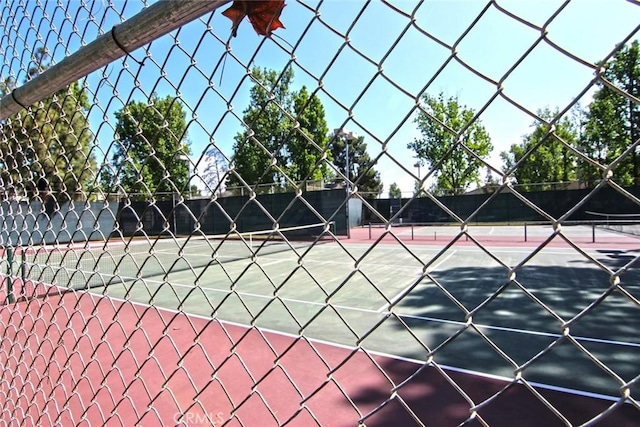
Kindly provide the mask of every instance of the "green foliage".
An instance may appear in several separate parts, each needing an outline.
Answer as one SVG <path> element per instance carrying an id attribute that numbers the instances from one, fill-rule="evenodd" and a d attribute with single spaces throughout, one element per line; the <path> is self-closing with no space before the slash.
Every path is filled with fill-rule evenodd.
<path id="1" fill-rule="evenodd" d="M 10 93 L 16 87 L 15 82 L 13 78 L 12 77 L 8 77 L 6 78 L 1 80 L 0 83 L 0 97 L 2 97 Z"/>
<path id="2" fill-rule="evenodd" d="M 425 193 L 422 182 L 419 180 L 414 180 L 413 196 L 418 198 L 423 197 L 424 197 Z"/>
<path id="3" fill-rule="evenodd" d="M 273 70 L 255 68 L 252 72 L 254 84 L 250 91 L 250 104 L 244 112 L 243 120 L 249 128 L 235 136 L 233 165 L 234 171 L 228 175 L 227 186 L 240 192 L 236 187 L 241 186 L 252 187 L 257 184 L 271 184 L 272 188 L 285 189 L 294 186 L 297 182 L 324 179 L 327 175 L 327 168 L 323 157 L 328 141 L 328 128 L 326 123 L 324 107 L 315 95 L 310 95 L 304 86 L 297 92 L 291 90 L 294 75 L 292 68 L 287 68 L 281 75 Z"/>
<path id="4" fill-rule="evenodd" d="M 304 85 L 300 91 L 293 94 L 293 104 L 295 116 L 299 124 L 299 131 L 293 133 L 288 143 L 289 163 L 288 173 L 290 178 L 295 181 L 324 179 L 327 174 L 327 167 L 325 162 L 321 162 L 322 153 L 326 150 L 329 130 L 325 118 L 324 108 L 318 97 L 309 95 Z"/>
<path id="5" fill-rule="evenodd" d="M 364 141 L 364 137 L 360 136 L 353 138 L 339 135 L 332 139 L 330 146 L 333 162 L 336 167 L 342 174 L 346 175 L 347 152 L 346 147 L 348 142 L 348 158 L 349 168 L 348 175 L 349 181 L 357 186 L 359 192 L 375 198 L 382 192 L 383 186 L 379 173 L 374 169 L 374 164 L 367 151 L 367 145 Z"/>
<path id="6" fill-rule="evenodd" d="M 493 148 L 488 134 L 478 119 L 471 123 L 475 114 L 473 110 L 461 105 L 456 97 L 445 98 L 441 92 L 437 98 L 427 94 L 423 95 L 424 111 L 419 113 L 415 120 L 422 137 L 408 144 L 408 148 L 414 151 L 416 157 L 421 165 L 427 164 L 430 168 L 436 168 L 437 187 L 455 194 L 463 194 L 471 183 L 479 184 L 479 171 L 483 164 L 480 160 L 469 153 L 463 146 L 472 151 L 481 159 L 486 158 Z"/>
<path id="7" fill-rule="evenodd" d="M 177 98 L 169 96 L 161 98 L 154 95 L 148 103 L 133 101 L 115 113 L 116 123 L 116 140 L 112 146 L 114 151 L 110 168 L 103 169 L 102 181 L 105 191 L 111 193 L 124 191 L 132 198 L 145 199 L 156 193 L 188 192 L 187 182 L 189 178 L 189 168 L 187 156 L 190 152 L 187 136 L 186 115 L 182 105 Z"/>
<path id="8" fill-rule="evenodd" d="M 89 103 L 85 89 L 75 82 L 68 87 L 21 111 L 5 121 L 0 129 L 0 184 L 6 191 L 15 192 L 15 196 L 44 197 L 51 195 L 61 202 L 86 199 L 93 186 L 95 179 L 95 159 L 91 152 L 92 135 L 87 118 Z M 29 78 L 46 68 L 46 53 L 41 49 L 36 52 L 38 66 L 29 70 Z M 1 93 L 9 93 L 16 84 L 10 79 L 4 79 L 0 89 Z"/>
<path id="9" fill-rule="evenodd" d="M 603 166 L 607 166 L 617 159 L 632 143 L 637 142 L 640 137 L 640 105 L 631 98 L 624 95 L 599 81 L 599 87 L 589 108 L 585 129 L 585 134 L 582 143 L 585 153 Z M 636 40 L 631 44 L 624 47 L 605 65 L 604 78 L 615 87 L 637 99 L 640 98 L 640 43 Z M 613 171 L 615 181 L 622 185 L 640 185 L 640 154 L 637 149 L 633 150 L 618 163 Z M 602 170 L 586 163 L 581 169 L 585 181 L 594 184 L 602 178 Z"/>
<path id="10" fill-rule="evenodd" d="M 402 193 L 399 187 L 396 182 L 394 182 L 390 185 L 389 189 L 389 193 L 388 194 L 390 199 L 401 199 L 402 197 Z"/>
<path id="11" fill-rule="evenodd" d="M 514 175 L 520 188 L 526 191 L 551 189 L 553 183 L 573 181 L 576 177 L 576 156 L 571 153 L 565 144 L 575 146 L 578 138 L 575 125 L 571 119 L 565 117 L 555 123 L 555 130 L 551 132 L 550 126 L 536 121 L 531 126 L 534 130 L 523 137 L 522 143 L 512 145 L 509 151 L 502 151 L 500 155 L 504 163 L 504 172 L 508 171 L 517 164 Z M 552 111 L 548 108 L 538 111 L 538 116 L 548 122 L 554 121 L 559 111 Z"/>

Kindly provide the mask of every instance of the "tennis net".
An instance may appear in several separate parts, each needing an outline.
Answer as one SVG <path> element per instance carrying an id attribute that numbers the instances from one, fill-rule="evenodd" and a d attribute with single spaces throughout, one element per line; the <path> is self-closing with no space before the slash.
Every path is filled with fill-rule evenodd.
<path id="1" fill-rule="evenodd" d="M 619 232 L 622 233 L 640 236 L 640 213 L 605 213 L 589 211 L 585 211 L 586 214 L 594 218 L 597 227 Z"/>
<path id="2" fill-rule="evenodd" d="M 192 236 L 185 238 L 149 238 L 111 239 L 107 241 L 74 245 L 7 246 L 1 250 L 5 287 L 3 285 L 4 301 L 9 303 L 72 290 L 86 290 L 106 287 L 113 284 L 132 283 L 141 279 L 151 279 L 159 281 L 169 281 L 172 274 L 187 270 L 205 270 L 211 266 L 249 260 L 255 261 L 260 257 L 277 253 L 282 257 L 298 258 L 309 248 L 323 241 L 328 242 L 336 238 L 332 222 L 239 233 L 231 230 L 228 234 Z"/>

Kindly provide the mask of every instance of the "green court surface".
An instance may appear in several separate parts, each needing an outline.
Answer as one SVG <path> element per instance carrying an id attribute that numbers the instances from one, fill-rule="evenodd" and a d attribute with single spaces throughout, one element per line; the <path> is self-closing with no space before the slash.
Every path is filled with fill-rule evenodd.
<path id="1" fill-rule="evenodd" d="M 263 328 L 349 346 L 359 346 L 390 355 L 424 361 L 432 356 L 437 363 L 462 370 L 512 379 L 521 373 L 527 380 L 553 388 L 568 389 L 583 393 L 618 396 L 622 385 L 634 379 L 640 354 L 637 327 L 640 322 L 640 270 L 633 262 L 640 254 L 640 247 L 625 250 L 590 248 L 581 253 L 570 247 L 543 247 L 537 252 L 530 247 L 480 247 L 456 244 L 444 250 L 442 245 L 414 245 L 408 249 L 399 244 L 378 244 L 329 241 L 301 242 L 225 240 L 214 243 L 196 239 L 158 242 L 152 247 L 143 240 L 131 242 L 126 253 L 119 242 L 110 244 L 106 251 L 74 249 L 74 260 L 66 251 L 59 254 L 71 268 L 48 268 L 29 264 L 29 276 L 33 281 L 91 283 L 93 292 L 190 313 Z"/>

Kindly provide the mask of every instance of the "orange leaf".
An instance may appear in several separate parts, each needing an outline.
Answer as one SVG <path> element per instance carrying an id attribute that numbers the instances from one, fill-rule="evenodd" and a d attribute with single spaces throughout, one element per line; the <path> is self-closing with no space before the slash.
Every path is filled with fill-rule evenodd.
<path id="1" fill-rule="evenodd" d="M 270 36 L 273 30 L 285 27 L 279 19 L 281 13 L 285 5 L 284 0 L 235 0 L 231 7 L 221 13 L 232 21 L 232 36 L 236 37 L 238 27 L 245 15 L 249 20 L 257 34 L 265 36 Z"/>

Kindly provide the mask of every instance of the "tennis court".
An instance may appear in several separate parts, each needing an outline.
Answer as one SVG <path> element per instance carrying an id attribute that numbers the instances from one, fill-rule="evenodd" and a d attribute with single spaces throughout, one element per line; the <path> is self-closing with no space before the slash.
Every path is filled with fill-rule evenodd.
<path id="1" fill-rule="evenodd" d="M 26 283 L 55 283 L 60 287 L 90 288 L 94 292 L 116 298 L 294 335 L 303 334 L 313 339 L 419 361 L 432 356 L 437 363 L 476 374 L 512 378 L 519 370 L 529 380 L 544 387 L 566 389 L 570 392 L 614 396 L 635 378 L 640 352 L 636 326 L 640 321 L 638 302 L 640 272 L 637 267 L 623 268 L 640 255 L 640 240 L 599 229 L 598 236 L 603 243 L 578 251 L 568 245 L 547 245 L 538 251 L 532 250 L 532 242 L 545 240 L 553 230 L 550 226 L 529 226 L 529 247 L 522 247 L 522 226 L 471 226 L 468 236 L 486 241 L 483 247 L 472 246 L 466 236 L 455 239 L 460 227 L 424 227 L 413 230 L 414 239 L 406 246 L 399 240 L 409 235 L 409 229 L 395 228 L 377 244 L 371 245 L 368 228 L 353 230 L 352 240 L 322 237 L 311 241 L 299 241 L 257 233 L 222 239 L 195 238 L 113 241 L 102 247 L 54 249 L 43 247 L 25 257 Z M 572 228 L 565 234 L 568 239 L 590 239 L 592 230 L 585 226 Z M 414 237 L 436 232 L 439 237 L 439 244 L 420 244 Z M 616 289 L 610 286 L 613 276 L 620 280 Z M 612 371 L 602 370 L 599 362 L 607 366 Z M 486 238 L 496 239 L 488 247 Z"/>
<path id="2" fill-rule="evenodd" d="M 640 414 L 640 138 L 639 113 L 640 1 L 394 1 L 88 0 L 3 2 L 0 11 L 0 151 L 0 424 L 9 426 L 128 425 L 238 426 L 637 427 Z"/>

